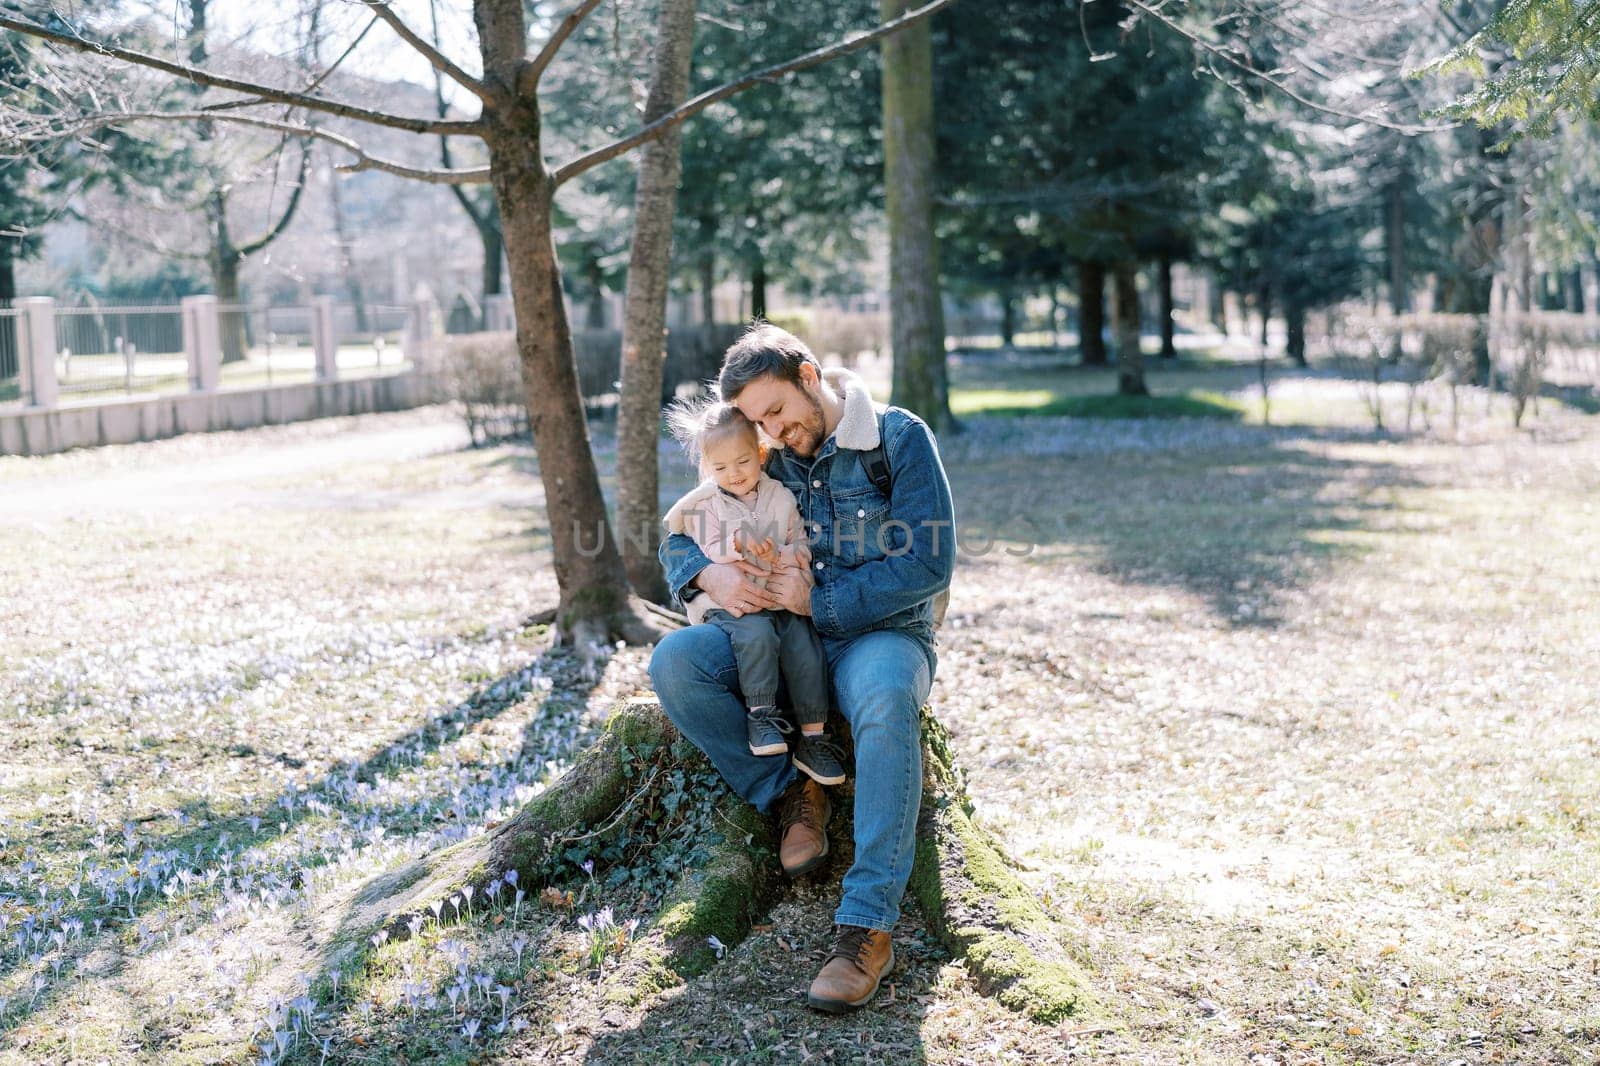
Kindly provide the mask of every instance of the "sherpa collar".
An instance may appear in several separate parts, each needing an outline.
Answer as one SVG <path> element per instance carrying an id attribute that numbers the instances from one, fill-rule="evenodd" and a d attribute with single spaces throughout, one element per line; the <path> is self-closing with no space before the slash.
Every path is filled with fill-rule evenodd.
<path id="1" fill-rule="evenodd" d="M 860 376 L 847 368 L 835 367 L 822 370 L 822 381 L 844 396 L 844 412 L 833 435 L 838 448 L 866 451 L 877 447 L 881 441 L 877 415 L 880 407 L 873 402 L 865 382 Z"/>

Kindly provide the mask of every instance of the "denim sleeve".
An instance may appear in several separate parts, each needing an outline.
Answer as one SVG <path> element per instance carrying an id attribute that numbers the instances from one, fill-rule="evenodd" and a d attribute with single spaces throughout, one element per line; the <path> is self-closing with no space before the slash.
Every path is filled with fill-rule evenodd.
<path id="1" fill-rule="evenodd" d="M 897 472 L 891 483 L 889 518 L 909 527 L 909 543 L 901 553 L 867 561 L 849 570 L 836 569 L 831 580 L 819 584 L 812 592 L 813 621 L 819 632 L 835 637 L 849 637 L 898 612 L 930 598 L 949 586 L 954 568 L 956 549 L 952 496 L 931 430 L 921 420 L 911 419 L 886 444 L 886 455 L 891 471 Z"/>
<path id="2" fill-rule="evenodd" d="M 669 589 L 674 598 L 681 604 L 681 595 L 685 587 L 711 562 L 690 535 L 674 532 L 661 542 L 658 554 L 666 574 Z"/>

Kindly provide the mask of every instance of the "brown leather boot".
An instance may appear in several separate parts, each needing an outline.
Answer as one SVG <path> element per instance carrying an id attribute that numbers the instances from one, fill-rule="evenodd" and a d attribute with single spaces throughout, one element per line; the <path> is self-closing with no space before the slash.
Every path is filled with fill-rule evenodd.
<path id="1" fill-rule="evenodd" d="M 841 925 L 836 927 L 836 941 L 829 958 L 809 988 L 808 1002 L 811 1007 L 830 1013 L 841 1013 L 864 1004 L 876 993 L 882 979 L 894 966 L 894 953 L 889 933 L 855 926 Z"/>
<path id="2" fill-rule="evenodd" d="M 779 861 L 784 873 L 791 877 L 797 877 L 817 868 L 829 851 L 826 829 L 831 809 L 825 790 L 808 776 L 798 774 L 796 780 L 779 798 Z"/>

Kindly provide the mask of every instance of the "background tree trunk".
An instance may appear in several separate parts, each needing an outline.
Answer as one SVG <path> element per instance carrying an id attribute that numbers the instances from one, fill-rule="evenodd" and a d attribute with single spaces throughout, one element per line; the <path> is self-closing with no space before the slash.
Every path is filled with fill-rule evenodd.
<path id="1" fill-rule="evenodd" d="M 483 247 L 482 282 L 484 297 L 505 292 L 502 277 L 502 265 L 505 253 L 498 207 L 491 204 L 492 210 L 478 230 Z"/>
<path id="2" fill-rule="evenodd" d="M 666 312 L 677 185 L 681 171 L 680 127 L 641 148 L 622 342 L 621 377 L 617 432 L 618 519 L 623 563 L 633 590 L 645 599 L 664 604 L 670 597 L 657 555 L 659 541 L 659 451 Z M 661 0 L 651 84 L 643 119 L 648 124 L 683 101 L 687 87 L 696 0 Z"/>
<path id="3" fill-rule="evenodd" d="M 1160 357 L 1164 359 L 1176 359 L 1174 330 L 1173 303 L 1172 259 L 1170 254 L 1162 253 L 1158 261 L 1158 273 L 1159 313 L 1161 340 Z"/>
<path id="4" fill-rule="evenodd" d="M 999 290 L 998 294 L 1001 312 L 1000 327 L 1001 337 L 1003 347 L 1010 348 L 1014 347 L 1015 341 L 1016 317 L 1016 296 L 1008 284 Z"/>
<path id="5" fill-rule="evenodd" d="M 1305 335 L 1306 312 L 1304 307 L 1296 301 L 1290 300 L 1285 303 L 1286 335 L 1286 350 L 1288 357 L 1301 367 L 1307 366 Z"/>
<path id="6" fill-rule="evenodd" d="M 226 200 L 219 191 L 210 201 L 213 247 L 211 257 L 215 294 L 220 305 L 224 308 L 219 323 L 222 363 L 242 362 L 248 348 L 245 331 L 245 314 L 233 312 L 230 308 L 242 305 L 239 271 L 241 257 L 231 241 L 226 218 Z"/>
<path id="7" fill-rule="evenodd" d="M 1079 299 L 1080 303 L 1079 322 L 1079 345 L 1082 365 L 1105 366 L 1108 361 L 1103 335 L 1104 325 L 1104 292 L 1105 270 L 1103 264 L 1092 261 L 1081 261 L 1078 265 Z"/>
<path id="8" fill-rule="evenodd" d="M 751 271 L 751 301 L 750 318 L 755 319 L 764 319 L 767 311 L 767 278 L 764 261 L 758 250 Z"/>
<path id="9" fill-rule="evenodd" d="M 347 297 L 353 306 L 355 330 L 359 333 L 366 333 L 369 327 L 364 294 L 359 276 L 355 270 L 351 240 L 343 211 L 340 178 L 330 162 L 327 169 L 327 176 L 338 251 L 340 271 L 344 279 Z"/>
<path id="10" fill-rule="evenodd" d="M 883 41 L 882 109 L 887 217 L 890 247 L 890 309 L 893 364 L 892 402 L 917 414 L 937 433 L 951 429 L 937 241 L 933 224 L 934 145 L 931 36 L 927 20 Z M 909 0 L 880 0 L 880 18 L 887 22 L 920 5 Z"/>
<path id="11" fill-rule="evenodd" d="M 1140 314 L 1137 283 L 1137 263 L 1130 259 L 1123 259 L 1113 263 L 1114 313 L 1114 327 L 1118 364 L 1118 394 L 1148 397 L 1149 393 L 1144 377 L 1142 352 L 1140 342 Z"/>
<path id="12" fill-rule="evenodd" d="M 1396 315 L 1406 314 L 1410 308 L 1409 289 L 1404 232 L 1405 222 L 1404 212 L 1406 184 L 1410 177 L 1405 169 L 1386 188 L 1385 237 L 1387 248 L 1388 270 L 1391 310 Z"/>

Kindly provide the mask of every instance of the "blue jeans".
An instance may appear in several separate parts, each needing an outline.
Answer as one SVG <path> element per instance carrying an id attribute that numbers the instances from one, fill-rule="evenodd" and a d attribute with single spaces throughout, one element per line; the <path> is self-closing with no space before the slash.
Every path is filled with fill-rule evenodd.
<path id="1" fill-rule="evenodd" d="M 931 689 L 935 660 L 930 647 L 897 630 L 876 630 L 848 639 L 824 639 L 831 691 L 838 711 L 851 727 L 855 749 L 854 862 L 845 877 L 836 923 L 892 930 L 912 867 L 922 780 L 919 712 Z M 673 632 L 658 643 L 648 670 L 665 712 L 683 734 L 705 753 L 733 790 L 759 810 L 769 813 L 798 773 L 787 755 L 755 756 L 748 749 L 745 703 L 738 689 L 738 675 L 729 637 L 714 625 L 701 624 Z"/>

